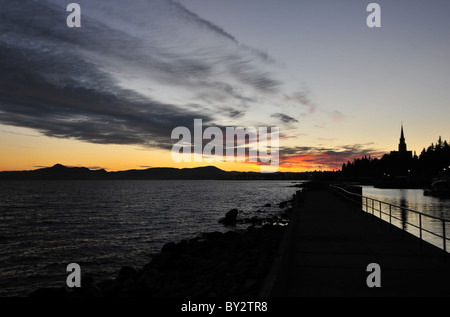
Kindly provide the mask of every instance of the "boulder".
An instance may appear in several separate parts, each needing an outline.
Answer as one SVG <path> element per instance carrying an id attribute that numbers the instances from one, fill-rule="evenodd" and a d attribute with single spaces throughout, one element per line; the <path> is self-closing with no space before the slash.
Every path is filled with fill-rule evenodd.
<path id="1" fill-rule="evenodd" d="M 60 287 L 62 288 L 40 288 L 30 294 L 29 297 L 39 297 L 56 298 L 69 297 L 69 293 L 65 290 L 67 289 Z"/>
<path id="2" fill-rule="evenodd" d="M 219 223 L 221 223 L 225 225 L 235 225 L 237 222 L 238 209 L 232 209 L 226 213 L 225 217 L 219 220 Z"/>

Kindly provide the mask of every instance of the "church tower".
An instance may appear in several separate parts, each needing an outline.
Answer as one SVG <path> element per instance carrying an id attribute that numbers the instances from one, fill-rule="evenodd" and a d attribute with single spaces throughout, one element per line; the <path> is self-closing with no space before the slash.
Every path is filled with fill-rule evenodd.
<path id="1" fill-rule="evenodd" d="M 407 151 L 407 146 L 405 142 L 403 127 L 403 123 L 401 126 L 401 131 L 400 142 L 398 147 L 398 151 L 401 153 L 406 153 Z"/>
<path id="2" fill-rule="evenodd" d="M 391 156 L 396 158 L 399 159 L 407 159 L 412 157 L 412 151 L 408 151 L 407 148 L 404 135 L 403 124 L 401 126 L 401 130 L 400 141 L 398 147 L 398 151 L 391 151 Z"/>

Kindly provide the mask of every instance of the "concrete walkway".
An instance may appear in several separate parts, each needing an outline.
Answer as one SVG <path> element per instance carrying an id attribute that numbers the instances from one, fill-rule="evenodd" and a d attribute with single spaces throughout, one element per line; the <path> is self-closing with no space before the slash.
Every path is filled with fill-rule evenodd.
<path id="1" fill-rule="evenodd" d="M 450 296 L 450 257 L 445 260 L 443 251 L 425 242 L 421 244 L 419 239 L 369 214 L 364 213 L 356 206 L 331 191 L 324 189 L 306 191 L 303 200 L 295 209 L 280 250 L 279 259 L 270 290 L 270 296 L 280 297 L 321 296 L 354 296 Z M 380 274 L 381 288 L 369 288 L 366 281 L 372 271 L 368 272 L 366 267 L 371 263 L 376 263 L 381 267 Z"/>

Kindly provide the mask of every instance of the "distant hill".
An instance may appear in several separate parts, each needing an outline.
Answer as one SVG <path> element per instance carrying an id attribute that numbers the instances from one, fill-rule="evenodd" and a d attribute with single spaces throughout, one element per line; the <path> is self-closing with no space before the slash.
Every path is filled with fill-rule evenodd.
<path id="1" fill-rule="evenodd" d="M 144 179 L 150 180 L 175 179 L 205 179 L 226 179 L 230 172 L 224 171 L 216 167 L 210 166 L 205 167 L 191 168 L 176 169 L 178 168 L 151 168 L 143 170 L 132 170 L 113 172 L 109 173 L 110 179 L 137 179 L 135 180 Z"/>
<path id="2" fill-rule="evenodd" d="M 91 170 L 87 168 L 83 167 L 67 167 L 60 164 L 57 164 L 51 167 L 50 167 L 27 171 L 8 171 L 0 172 L 0 179 L 66 179 L 102 179 L 107 177 L 108 172 L 103 169 L 101 170 Z"/>
<path id="3" fill-rule="evenodd" d="M 142 180 L 147 179 L 151 180 L 174 179 L 223 179 L 231 173 L 212 166 L 204 167 L 179 169 L 175 168 L 151 168 L 143 170 L 132 170 L 113 172 L 108 172 L 103 169 L 97 170 L 91 170 L 85 167 L 69 167 L 59 164 L 50 167 L 27 171 L 8 171 L 0 172 L 0 179 L 33 180 L 33 179 L 52 180 L 61 180 L 66 179 L 75 180 L 79 179 L 90 180 L 105 180 L 110 179 L 123 180 L 127 179 L 134 180 Z"/>
<path id="4" fill-rule="evenodd" d="M 53 166 L 34 170 L 20 171 L 6 171 L 0 172 L 0 180 L 210 180 L 233 179 L 290 179 L 294 180 L 307 179 L 310 177 L 310 173 L 269 173 L 265 174 L 252 172 L 227 172 L 213 166 L 180 169 L 176 168 L 150 168 L 142 170 L 132 170 L 109 172 L 103 169 L 97 170 L 92 170 L 85 167 L 69 167 L 59 164 Z"/>

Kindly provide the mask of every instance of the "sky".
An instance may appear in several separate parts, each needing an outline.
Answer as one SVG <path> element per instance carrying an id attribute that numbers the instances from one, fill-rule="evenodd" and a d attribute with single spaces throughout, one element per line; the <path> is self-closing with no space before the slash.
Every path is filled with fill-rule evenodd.
<path id="1" fill-rule="evenodd" d="M 225 170 L 259 171 L 260 162 L 174 162 L 170 152 L 178 139 L 171 138 L 175 127 L 185 127 L 194 132 L 194 119 L 202 119 L 203 128 L 212 127 L 277 127 L 279 131 L 279 171 L 336 170 L 345 162 L 364 155 L 379 157 L 398 147 L 402 122 L 409 150 L 420 152 L 440 137 L 450 140 L 449 110 L 450 102 L 450 2 L 445 0 L 419 1 L 379 1 L 381 27 L 369 28 L 366 22 L 368 1 L 354 0 L 177 0 L 89 0 L 77 1 L 81 9 L 81 27 L 68 28 L 66 7 L 71 1 L 51 0 L 0 1 L 0 170 L 26 170 L 60 164 L 112 171 L 153 167 L 192 167 L 214 165 Z"/>

